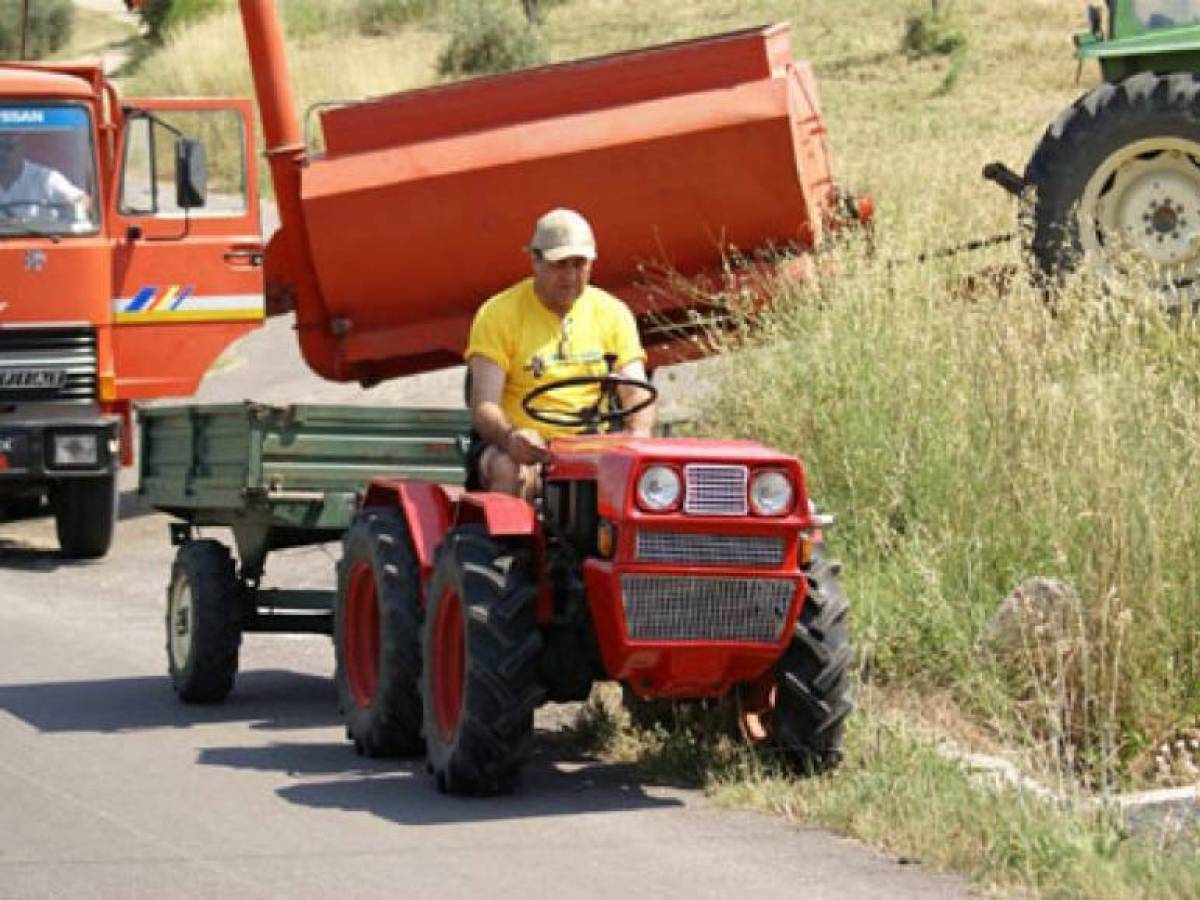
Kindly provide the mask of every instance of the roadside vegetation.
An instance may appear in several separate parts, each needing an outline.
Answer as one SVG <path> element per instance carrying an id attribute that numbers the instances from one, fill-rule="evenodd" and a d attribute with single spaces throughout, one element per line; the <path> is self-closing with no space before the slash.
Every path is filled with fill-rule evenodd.
<path id="1" fill-rule="evenodd" d="M 1044 896 L 1191 897 L 1200 892 L 1200 845 L 1194 832 L 1130 829 L 1102 801 L 1121 789 L 1195 782 L 1200 708 L 1200 519 L 1200 325 L 1166 314 L 1134 288 L 1078 279 L 1050 305 L 1024 282 L 1018 245 L 918 262 L 921 253 L 1014 228 L 1013 201 L 978 176 L 983 164 L 1000 158 L 1019 170 L 1046 124 L 1097 76 L 1087 69 L 1078 85 L 1068 36 L 1082 27 L 1081 6 L 1056 0 L 942 2 L 857 0 L 769 0 L 651 5 L 611 0 L 543 1 L 534 27 L 516 0 L 493 7 L 506 23 L 502 39 L 470 25 L 462 4 L 287 0 L 290 59 L 300 106 L 396 91 L 478 71 L 566 59 L 783 19 L 792 21 L 794 55 L 814 62 L 834 154 L 843 182 L 874 195 L 879 211 L 872 245 L 852 240 L 832 250 L 817 285 L 781 285 L 777 305 L 720 340 L 726 349 L 714 398 L 696 427 L 708 433 L 754 437 L 804 459 L 812 494 L 838 521 L 826 536 L 854 606 L 860 710 L 849 722 L 845 764 L 831 775 L 795 782 L 706 730 L 637 730 L 612 712 L 593 706 L 580 726 L 599 753 L 707 786 L 717 798 L 824 824 L 929 866 L 960 871 L 986 885 Z M 162 34 L 163 48 L 145 57 L 125 85 L 130 94 L 251 95 L 237 15 L 220 5 Z M 1054 802 L 979 778 L 938 749 L 947 735 L 960 747 L 1003 755 L 1058 795 Z M 996 623 L 1003 601 L 1023 585 L 1027 596 Z M 509 38 L 526 50 L 500 53 Z"/>
<path id="2" fill-rule="evenodd" d="M 22 5 L 20 0 L 12 0 L 0 6 L 0 59 L 20 59 L 24 39 L 25 59 L 40 59 L 50 55 L 70 43 L 75 23 L 75 9 L 71 0 L 45 0 L 30 4 L 27 30 L 22 28 Z"/>

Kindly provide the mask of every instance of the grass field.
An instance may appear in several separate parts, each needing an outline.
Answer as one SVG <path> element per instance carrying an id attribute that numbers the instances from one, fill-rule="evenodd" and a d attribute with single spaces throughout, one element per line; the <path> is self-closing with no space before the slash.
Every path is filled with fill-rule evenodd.
<path id="1" fill-rule="evenodd" d="M 1172 320 L 1133 288 L 1112 293 L 1082 278 L 1051 306 L 1018 279 L 991 278 L 1021 265 L 1016 244 L 919 265 L 918 253 L 1015 227 L 1013 201 L 978 175 L 993 158 L 1021 168 L 1049 120 L 1098 77 L 1087 69 L 1077 85 L 1069 34 L 1082 27 L 1081 4 L 1064 0 L 958 0 L 941 4 L 966 40 L 962 58 L 906 55 L 901 44 L 909 17 L 929 11 L 926 1 L 843 0 L 650 5 L 614 0 L 568 0 L 546 8 L 543 38 L 549 58 L 559 60 L 777 20 L 792 21 L 794 54 L 814 61 L 841 180 L 875 196 L 879 212 L 874 248 L 849 243 L 833 252 L 833 275 L 817 286 L 781 286 L 777 307 L 731 338 L 714 407 L 699 427 L 710 433 L 753 437 L 801 456 L 817 500 L 839 518 L 829 545 L 846 563 L 844 581 L 852 600 L 862 709 L 849 728 L 847 762 L 837 774 L 794 784 L 740 755 L 705 745 L 695 775 L 724 800 L 777 809 L 1000 887 L 1049 896 L 1190 897 L 1200 892 L 1195 834 L 1132 836 L 1111 815 L 1073 811 L 1070 798 L 1193 779 L 1186 736 L 1200 718 L 1200 651 L 1195 632 L 1200 596 L 1200 392 L 1200 330 L 1191 320 Z M 446 21 L 435 13 L 381 36 L 303 29 L 289 50 L 300 104 L 379 94 L 432 82 Z M 126 87 L 132 93 L 248 96 L 251 91 L 237 20 L 229 13 L 199 23 L 146 60 Z M 1069 798 L 1060 806 L 979 784 L 934 750 L 938 734 L 1005 754 Z M 1005 645 L 987 641 L 988 625 L 1005 596 L 1035 575 L 1066 584 L 1062 604 L 1028 620 Z M 624 752 L 645 760 L 680 760 L 671 737 L 627 740 Z"/>

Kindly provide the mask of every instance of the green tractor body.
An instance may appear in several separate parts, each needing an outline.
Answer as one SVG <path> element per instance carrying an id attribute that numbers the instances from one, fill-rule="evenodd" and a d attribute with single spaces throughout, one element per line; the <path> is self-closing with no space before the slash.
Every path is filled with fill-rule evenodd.
<path id="1" fill-rule="evenodd" d="M 1200 71 L 1200 0 L 1108 0 L 1107 20 L 1096 6 L 1090 16 L 1092 28 L 1075 35 L 1076 56 L 1082 62 L 1097 60 L 1105 82 L 1116 82 L 1141 72 Z"/>
<path id="2" fill-rule="evenodd" d="M 1038 279 L 1049 284 L 1084 265 L 1106 278 L 1115 275 L 1143 282 L 1171 309 L 1200 305 L 1200 0 L 1107 0 L 1104 8 L 1089 8 L 1089 30 L 1075 35 L 1076 57 L 1082 62 L 1096 59 L 1105 81 L 1074 102 L 1049 125 L 1021 177 L 995 163 L 984 174 L 1019 196 L 1029 249 Z"/>

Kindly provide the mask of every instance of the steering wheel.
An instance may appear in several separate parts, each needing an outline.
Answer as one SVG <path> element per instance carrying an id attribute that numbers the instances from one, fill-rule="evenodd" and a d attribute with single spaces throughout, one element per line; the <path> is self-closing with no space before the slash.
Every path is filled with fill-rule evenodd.
<path id="1" fill-rule="evenodd" d="M 523 397 L 521 404 L 525 413 L 535 420 L 552 426 L 580 428 L 586 433 L 596 433 L 601 425 L 620 424 L 625 417 L 644 410 L 656 401 L 658 394 L 657 388 L 647 380 L 614 374 L 578 376 L 552 381 L 534 388 Z M 535 407 L 532 401 L 554 390 L 585 385 L 599 385 L 603 396 L 615 391 L 617 387 L 627 385 L 647 392 L 648 396 L 629 409 L 613 409 L 601 411 L 599 402 L 593 406 L 578 410 L 551 410 Z"/>

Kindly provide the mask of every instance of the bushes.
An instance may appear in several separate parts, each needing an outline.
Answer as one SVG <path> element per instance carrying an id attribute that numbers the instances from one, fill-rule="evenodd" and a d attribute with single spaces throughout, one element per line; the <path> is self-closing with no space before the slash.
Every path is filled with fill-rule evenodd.
<path id="1" fill-rule="evenodd" d="M 63 46 L 71 39 L 74 16 L 74 7 L 71 0 L 41 0 L 29 4 L 29 19 L 26 50 L 27 58 L 34 59 L 46 56 Z M 20 57 L 22 38 L 22 4 L 17 0 L 0 4 L 0 58 L 15 59 Z"/>
<path id="2" fill-rule="evenodd" d="M 438 58 L 438 72 L 444 77 L 503 72 L 547 62 L 548 57 L 539 32 L 526 21 L 517 4 L 498 0 L 483 0 L 479 2 L 459 0 L 452 11 L 448 28 L 451 40 Z"/>
<path id="3" fill-rule="evenodd" d="M 166 32 L 175 29 L 188 22 L 197 20 L 224 7 L 224 0 L 144 0 L 139 10 L 139 14 L 147 29 L 147 35 L 153 43 L 161 43 Z"/>

